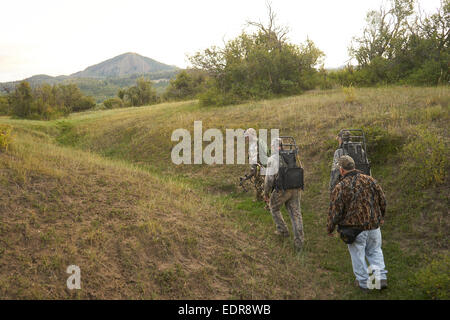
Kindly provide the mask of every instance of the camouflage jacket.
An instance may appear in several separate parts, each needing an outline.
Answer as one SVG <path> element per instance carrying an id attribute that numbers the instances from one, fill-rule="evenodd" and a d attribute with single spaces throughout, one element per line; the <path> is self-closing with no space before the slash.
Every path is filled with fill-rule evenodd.
<path id="1" fill-rule="evenodd" d="M 364 230 L 370 230 L 375 229 L 384 223 L 384 218 L 386 207 L 386 201 L 384 193 L 380 185 L 372 177 L 365 175 L 358 171 L 354 170 L 346 174 L 336 186 L 332 192 L 328 216 L 327 228 L 328 233 L 332 233 L 337 225 L 351 227 L 360 228 Z"/>

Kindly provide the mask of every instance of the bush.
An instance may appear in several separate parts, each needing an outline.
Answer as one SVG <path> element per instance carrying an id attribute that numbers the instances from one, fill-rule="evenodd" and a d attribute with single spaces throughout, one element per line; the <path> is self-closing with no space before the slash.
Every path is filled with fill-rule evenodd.
<path id="1" fill-rule="evenodd" d="M 144 78 L 145 77 L 141 77 L 136 80 L 136 85 L 126 89 L 122 89 L 118 91 L 118 97 L 123 101 L 126 106 L 141 106 L 154 104 L 159 102 L 160 98 L 158 97 L 155 89 L 151 81 Z"/>
<path id="2" fill-rule="evenodd" d="M 327 70 L 326 70 L 322 67 L 319 71 L 319 72 L 315 74 L 315 78 L 314 80 L 316 87 L 320 88 L 322 90 L 326 90 L 331 89 L 333 88 L 336 81 L 334 81 L 333 77 L 330 77 L 330 75 Z"/>
<path id="3" fill-rule="evenodd" d="M 443 140 L 435 134 L 427 129 L 423 128 L 418 130 L 411 141 L 403 148 L 403 156 L 405 159 L 404 169 L 406 174 L 405 179 L 410 180 L 414 178 L 413 184 L 417 187 L 425 187 L 432 184 L 438 185 L 443 183 L 445 180 L 446 171 L 449 164 L 449 152 L 445 145 Z"/>
<path id="4" fill-rule="evenodd" d="M 423 63 L 423 65 L 416 69 L 404 82 L 414 85 L 437 85 L 441 76 L 441 65 L 439 61 L 429 60 Z"/>
<path id="5" fill-rule="evenodd" d="M 194 99 L 199 93 L 204 91 L 206 83 L 208 79 L 207 74 L 200 70 L 196 70 L 193 69 L 189 70 L 184 70 L 177 74 L 176 78 L 171 80 L 164 94 L 164 100 L 181 100 Z"/>
<path id="6" fill-rule="evenodd" d="M 242 97 L 231 93 L 224 93 L 218 88 L 213 86 L 209 88 L 202 93 L 198 94 L 198 97 L 200 106 L 220 106 L 236 104 L 243 102 Z"/>
<path id="7" fill-rule="evenodd" d="M 124 105 L 123 101 L 119 98 L 115 97 L 116 98 L 111 98 L 104 101 L 103 102 L 104 107 L 108 109 L 123 108 L 124 106 Z"/>
<path id="8" fill-rule="evenodd" d="M 73 105 L 72 110 L 72 112 L 76 112 L 83 111 L 90 109 L 91 109 L 96 106 L 96 103 L 93 97 L 89 96 L 82 96 L 77 102 L 77 103 Z"/>
<path id="9" fill-rule="evenodd" d="M 450 285 L 450 277 L 449 273 L 450 267 L 450 256 L 446 254 L 432 261 L 425 267 L 419 270 L 412 282 L 412 284 L 422 289 L 425 295 L 431 299 L 435 299 L 448 300 L 450 297 L 449 293 Z"/>
<path id="10" fill-rule="evenodd" d="M 8 125 L 0 125 L 0 151 L 7 151 L 12 139 L 11 137 L 12 127 Z"/>
<path id="11" fill-rule="evenodd" d="M 345 102 L 351 104 L 355 102 L 356 100 L 356 96 L 355 89 L 351 86 L 347 87 L 343 87 L 342 90 L 344 94 L 345 98 Z"/>
<path id="12" fill-rule="evenodd" d="M 401 136 L 388 131 L 388 130 L 381 127 L 376 126 L 372 127 L 371 126 L 363 127 L 364 134 L 365 133 L 369 159 L 370 159 L 371 163 L 380 164 L 385 163 L 387 159 L 398 153 L 405 141 L 404 137 Z"/>

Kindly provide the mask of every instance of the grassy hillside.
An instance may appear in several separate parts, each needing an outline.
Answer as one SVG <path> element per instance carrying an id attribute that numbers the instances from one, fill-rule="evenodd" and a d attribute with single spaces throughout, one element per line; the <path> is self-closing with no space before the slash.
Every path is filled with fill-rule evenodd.
<path id="1" fill-rule="evenodd" d="M 448 298 L 449 238 L 449 110 L 450 90 L 446 88 L 402 88 L 313 91 L 301 96 L 216 108 L 200 108 L 196 101 L 75 114 L 63 120 L 49 122 L 0 119 L 0 124 L 13 125 L 14 140 L 9 151 L 0 154 L 0 293 L 1 298 L 194 298 L 350 299 Z M 302 208 L 306 240 L 304 251 L 297 255 L 290 239 L 277 239 L 271 216 L 250 194 L 242 194 L 237 185 L 238 177 L 248 169 L 246 165 L 222 166 L 216 165 L 174 166 L 170 160 L 172 130 L 184 127 L 192 132 L 194 120 L 203 120 L 203 128 L 279 128 L 281 134 L 294 136 L 299 144 L 306 173 L 306 188 L 302 195 Z M 350 257 L 342 240 L 326 236 L 326 220 L 330 163 L 336 144 L 334 136 L 343 127 L 364 128 L 369 138 L 369 150 L 374 176 L 384 188 L 388 201 L 388 210 L 383 235 L 383 246 L 390 287 L 387 291 L 364 294 L 354 288 Z M 75 292 L 67 290 L 65 268 L 70 264 L 80 265 L 82 274 L 82 289 Z"/>

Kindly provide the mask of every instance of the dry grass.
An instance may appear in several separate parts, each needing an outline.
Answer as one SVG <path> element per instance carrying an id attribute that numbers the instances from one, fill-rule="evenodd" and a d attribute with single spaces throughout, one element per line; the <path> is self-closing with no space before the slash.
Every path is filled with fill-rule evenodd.
<path id="1" fill-rule="evenodd" d="M 267 283 L 267 277 L 276 272 L 278 268 L 265 258 L 270 254 L 260 248 L 265 246 L 262 239 L 256 241 L 244 233 L 238 232 L 233 223 L 224 219 L 223 205 L 213 206 L 206 196 L 193 190 L 188 184 L 165 177 L 158 177 L 129 163 L 105 159 L 93 153 L 57 146 L 44 139 L 21 133 L 15 136 L 14 146 L 9 153 L 0 155 L 1 210 L 0 227 L 0 239 L 4 246 L 1 252 L 0 297 L 8 299 L 14 298 L 49 299 L 62 298 L 95 299 L 226 298 L 234 297 L 269 298 L 277 291 L 288 297 L 303 298 L 292 284 L 290 293 L 285 286 L 290 279 L 282 278 Z M 82 268 L 82 290 L 73 292 L 67 290 L 65 268 L 74 263 Z M 292 259 L 296 259 L 290 248 L 286 248 Z"/>

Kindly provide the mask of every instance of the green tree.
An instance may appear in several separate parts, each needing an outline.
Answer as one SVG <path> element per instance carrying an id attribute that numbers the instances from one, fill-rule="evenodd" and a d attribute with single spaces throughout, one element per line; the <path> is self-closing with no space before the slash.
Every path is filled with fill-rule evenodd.
<path id="1" fill-rule="evenodd" d="M 411 35 L 401 58 L 401 62 L 411 70 L 408 77 L 407 82 L 415 84 L 446 84 L 450 80 L 449 73 L 450 55 L 449 51 L 450 41 L 450 0 L 443 0 L 438 11 L 430 16 L 426 16 L 422 18 L 422 14 L 416 19 L 415 23 L 411 29 Z"/>
<path id="2" fill-rule="evenodd" d="M 359 65 L 363 67 L 368 66 L 375 58 L 381 58 L 392 59 L 402 46 L 406 40 L 406 35 L 409 29 L 408 18 L 410 18 L 414 11 L 414 0 L 390 0 L 389 5 L 381 7 L 378 11 L 372 10 L 367 13 L 366 19 L 367 25 L 364 29 L 362 36 L 353 38 L 353 42 L 350 48 L 350 53 L 352 57 L 356 59 Z"/>
<path id="3" fill-rule="evenodd" d="M 8 115 L 10 112 L 9 104 L 7 95 L 0 95 L 0 115 Z"/>
<path id="4" fill-rule="evenodd" d="M 204 90 L 206 85 L 207 77 L 206 73 L 199 70 L 184 70 L 177 74 L 176 78 L 171 80 L 164 94 L 164 98 L 167 100 L 176 100 L 191 99 L 195 98 L 198 94 Z"/>
<path id="5" fill-rule="evenodd" d="M 423 85 L 447 84 L 449 80 L 448 64 L 449 65 L 450 0 L 441 0 L 441 6 L 435 14 L 423 17 L 423 13 L 414 11 L 414 0 L 390 0 L 389 5 L 381 7 L 379 11 L 370 11 L 367 15 L 367 25 L 364 30 L 363 35 L 354 39 L 349 51 L 351 55 L 358 63 L 357 70 L 353 72 L 349 72 L 343 77 L 345 71 L 333 76 L 360 86 L 374 85 L 380 83 L 407 83 Z"/>
<path id="6" fill-rule="evenodd" d="M 153 87 L 151 81 L 141 77 L 136 80 L 136 85 L 131 87 L 127 89 L 122 89 L 118 91 L 118 97 L 122 99 L 127 105 L 134 106 L 140 106 L 153 104 L 158 102 L 159 98 L 157 95 L 156 91 Z"/>
<path id="7" fill-rule="evenodd" d="M 25 118 L 31 115 L 33 111 L 33 103 L 32 90 L 29 83 L 25 81 L 23 81 L 18 84 L 13 92 L 9 96 L 9 104 L 12 108 L 12 114 L 17 117 L 21 118 Z"/>

